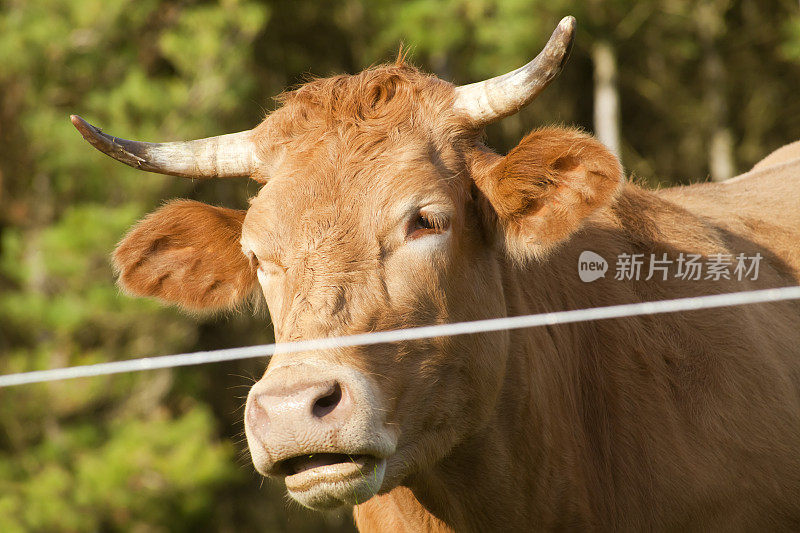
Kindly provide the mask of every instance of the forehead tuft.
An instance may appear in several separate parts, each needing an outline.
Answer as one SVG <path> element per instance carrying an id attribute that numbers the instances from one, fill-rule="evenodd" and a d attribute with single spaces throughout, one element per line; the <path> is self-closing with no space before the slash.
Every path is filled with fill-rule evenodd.
<path id="1" fill-rule="evenodd" d="M 341 75 L 311 80 L 295 90 L 284 93 L 278 97 L 281 107 L 270 115 L 264 123 L 265 142 L 280 145 L 314 138 L 318 141 L 333 134 L 342 139 L 351 130 L 376 136 L 413 130 L 450 138 L 464 125 L 451 111 L 455 93 L 453 85 L 434 76 L 424 73 L 400 60 L 397 64 L 376 66 L 354 75 Z"/>
<path id="2" fill-rule="evenodd" d="M 312 80 L 295 90 L 284 93 L 279 98 L 284 107 L 299 108 L 306 112 L 310 120 L 322 119 L 330 123 L 360 122 L 395 114 L 408 116 L 412 110 L 449 107 L 454 94 L 452 85 L 434 76 L 426 74 L 407 64 L 401 63 L 396 65 L 383 65 L 371 68 L 354 75 L 343 75 Z"/>

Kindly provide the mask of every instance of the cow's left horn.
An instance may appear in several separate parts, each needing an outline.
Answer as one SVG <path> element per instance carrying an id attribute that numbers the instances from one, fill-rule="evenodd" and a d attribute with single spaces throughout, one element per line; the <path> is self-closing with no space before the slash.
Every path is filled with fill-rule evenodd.
<path id="1" fill-rule="evenodd" d="M 191 141 L 159 143 L 140 142 L 117 138 L 104 133 L 98 128 L 90 124 L 77 115 L 71 115 L 71 121 L 85 139 L 97 149 L 113 158 L 137 169 L 164 174 L 194 178 L 221 178 L 251 176 L 255 167 L 256 158 L 252 138 L 252 130 Z"/>
<path id="2" fill-rule="evenodd" d="M 456 113 L 468 117 L 475 126 L 485 125 L 515 113 L 531 101 L 558 75 L 569 56 L 576 26 L 575 17 L 568 16 L 562 19 L 542 51 L 529 63 L 513 71 L 497 77 L 457 88 L 454 105 Z"/>

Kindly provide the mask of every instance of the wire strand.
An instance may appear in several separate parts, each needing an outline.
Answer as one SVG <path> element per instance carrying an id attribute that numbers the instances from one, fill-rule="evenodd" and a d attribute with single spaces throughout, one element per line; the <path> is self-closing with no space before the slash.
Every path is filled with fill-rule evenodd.
<path id="1" fill-rule="evenodd" d="M 259 357 L 270 357 L 277 353 L 289 353 L 388 343 L 429 338 L 507 330 L 654 314 L 695 310 L 800 299 L 800 286 L 787 287 L 619 305 L 453 323 L 291 342 L 186 353 L 11 374 L 0 376 L 0 387 L 4 387 L 86 377 L 195 365 Z"/>

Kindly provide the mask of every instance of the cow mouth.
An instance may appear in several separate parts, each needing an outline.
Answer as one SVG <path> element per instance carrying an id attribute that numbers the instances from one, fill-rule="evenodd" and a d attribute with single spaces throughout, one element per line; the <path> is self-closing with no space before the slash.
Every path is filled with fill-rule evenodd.
<path id="1" fill-rule="evenodd" d="M 287 476 L 292 476 L 317 469 L 323 469 L 329 471 L 348 471 L 355 468 L 359 469 L 365 466 L 371 460 L 376 459 L 372 456 L 363 454 L 357 454 L 353 455 L 341 453 L 317 453 L 313 454 L 306 454 L 297 456 L 278 462 L 273 469 L 276 475 Z"/>
<path id="2" fill-rule="evenodd" d="M 295 456 L 278 462 L 272 469 L 273 475 L 283 476 L 290 495 L 304 505 L 314 509 L 329 509 L 344 505 L 352 505 L 363 502 L 378 491 L 383 480 L 386 464 L 386 459 L 366 454 L 316 453 Z"/>

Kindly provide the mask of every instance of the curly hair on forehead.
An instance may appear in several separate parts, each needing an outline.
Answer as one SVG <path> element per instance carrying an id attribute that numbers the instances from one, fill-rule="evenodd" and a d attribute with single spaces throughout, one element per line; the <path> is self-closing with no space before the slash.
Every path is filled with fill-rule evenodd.
<path id="1" fill-rule="evenodd" d="M 438 116 L 451 107 L 453 95 L 453 85 L 429 74 L 424 73 L 406 62 L 406 51 L 401 49 L 395 63 L 375 66 L 353 75 L 339 75 L 327 78 L 312 79 L 298 88 L 281 94 L 276 98 L 282 106 L 271 117 L 280 122 L 289 122 L 278 129 L 285 132 L 305 130 L 316 125 L 328 128 L 353 125 L 382 127 L 420 126 L 426 120 Z"/>
<path id="2" fill-rule="evenodd" d="M 299 163 L 301 154 L 316 151 L 338 161 L 361 161 L 372 160 L 387 152 L 390 146 L 406 148 L 405 155 L 413 153 L 411 143 L 417 143 L 418 152 L 431 149 L 440 154 L 463 151 L 474 141 L 476 132 L 465 118 L 453 112 L 453 102 L 456 94 L 454 85 L 417 69 L 406 61 L 406 51 L 401 49 L 395 63 L 374 66 L 355 74 L 312 79 L 297 88 L 283 93 L 276 98 L 281 105 L 256 129 L 255 141 L 263 161 L 283 162 L 288 154 L 295 163 Z M 265 181 L 274 168 L 263 168 L 254 179 Z"/>

